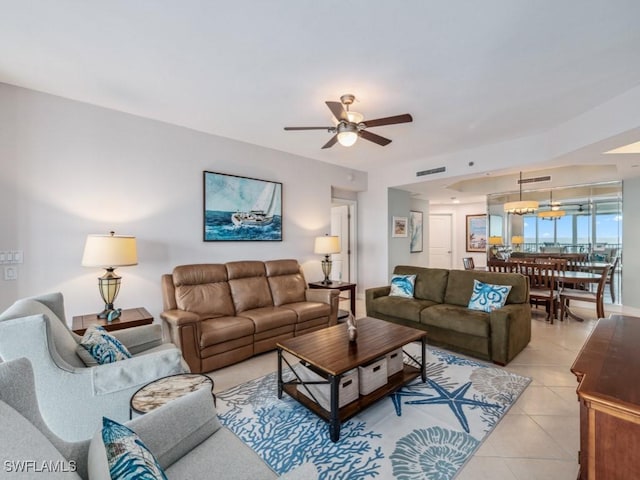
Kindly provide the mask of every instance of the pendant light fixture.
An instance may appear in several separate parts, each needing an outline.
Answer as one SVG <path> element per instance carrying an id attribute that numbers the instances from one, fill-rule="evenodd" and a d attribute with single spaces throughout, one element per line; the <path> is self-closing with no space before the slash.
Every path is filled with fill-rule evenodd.
<path id="1" fill-rule="evenodd" d="M 550 210 L 541 212 L 538 213 L 538 217 L 543 220 L 548 220 L 550 221 L 557 220 L 562 217 L 567 213 L 559 208 L 561 207 L 553 205 L 552 195 L 552 191 L 550 191 L 550 197 L 549 206 Z"/>
<path id="2" fill-rule="evenodd" d="M 534 213 L 538 209 L 539 205 L 537 201 L 522 201 L 522 172 L 520 172 L 519 186 L 519 201 L 510 202 L 504 203 L 504 211 L 507 213 L 519 215 L 530 214 Z"/>

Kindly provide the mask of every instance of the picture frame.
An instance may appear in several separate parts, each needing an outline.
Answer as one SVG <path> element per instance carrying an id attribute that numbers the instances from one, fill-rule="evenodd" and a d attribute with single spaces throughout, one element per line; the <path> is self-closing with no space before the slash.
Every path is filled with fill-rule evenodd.
<path id="1" fill-rule="evenodd" d="M 215 172 L 203 171 L 203 241 L 207 242 L 216 241 L 282 241 L 282 183 Z"/>
<path id="2" fill-rule="evenodd" d="M 487 218 L 486 214 L 479 214 L 475 215 L 466 215 L 466 252 L 486 252 L 487 246 Z"/>
<path id="3" fill-rule="evenodd" d="M 392 219 L 392 237 L 399 238 L 404 238 L 408 237 L 408 217 L 398 217 L 394 216 Z"/>
<path id="4" fill-rule="evenodd" d="M 423 212 L 419 211 L 415 211 L 411 210 L 409 214 L 409 226 L 410 248 L 410 253 L 417 253 L 423 251 Z"/>

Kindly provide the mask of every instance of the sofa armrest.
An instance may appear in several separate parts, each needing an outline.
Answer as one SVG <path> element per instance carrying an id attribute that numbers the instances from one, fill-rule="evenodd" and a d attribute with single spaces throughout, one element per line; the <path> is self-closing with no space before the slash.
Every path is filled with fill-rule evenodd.
<path id="1" fill-rule="evenodd" d="M 161 377 L 186 372 L 180 351 L 177 347 L 153 352 L 119 361 L 90 368 L 94 395 L 105 395 L 148 383 Z"/>
<path id="2" fill-rule="evenodd" d="M 340 292 L 336 289 L 305 289 L 305 295 L 306 301 L 325 303 L 331 305 L 332 305 L 334 299 L 338 297 Z"/>
<path id="3" fill-rule="evenodd" d="M 365 295 L 366 300 L 373 299 L 384 296 L 388 296 L 390 292 L 390 286 L 384 286 L 380 287 L 376 287 L 367 289 L 366 288 Z"/>
<path id="4" fill-rule="evenodd" d="M 531 308 L 528 302 L 520 304 L 509 304 L 499 309 L 490 312 L 491 338 L 491 357 L 493 362 L 501 365 L 505 365 L 515 357 L 529 342 L 531 338 Z"/>
<path id="5" fill-rule="evenodd" d="M 373 305 L 373 301 L 377 298 L 381 297 L 388 296 L 390 292 L 390 286 L 384 286 L 371 288 L 365 290 L 365 301 L 366 315 L 375 317 L 376 310 Z"/>
<path id="6" fill-rule="evenodd" d="M 110 332 L 110 334 L 117 338 L 133 355 L 140 353 L 155 347 L 160 346 L 163 342 L 162 326 L 159 324 L 151 324 L 123 329 Z"/>
<path id="7" fill-rule="evenodd" d="M 210 389 L 202 388 L 168 403 L 127 423 L 129 427 L 137 433 L 145 444 L 154 454 L 164 469 L 190 452 L 221 428 Z"/>
<path id="8" fill-rule="evenodd" d="M 167 322 L 170 326 L 175 327 L 181 326 L 183 325 L 197 323 L 199 320 L 199 316 L 195 313 L 177 309 L 175 310 L 171 310 L 165 311 L 160 314 L 161 318 Z"/>

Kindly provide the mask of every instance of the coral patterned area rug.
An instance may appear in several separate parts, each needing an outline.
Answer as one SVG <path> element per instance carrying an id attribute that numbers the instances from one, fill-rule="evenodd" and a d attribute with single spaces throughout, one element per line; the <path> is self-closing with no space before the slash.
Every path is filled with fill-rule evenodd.
<path id="1" fill-rule="evenodd" d="M 491 365 L 461 357 L 442 350 L 427 348 L 427 383 L 418 379 L 395 393 L 382 399 L 342 425 L 339 442 L 333 443 L 329 437 L 328 424 L 284 393 L 282 399 L 277 399 L 277 377 L 274 373 L 238 386 L 219 394 L 217 403 L 221 422 L 252 448 L 280 475 L 305 462 L 315 463 L 322 480 L 348 479 L 353 480 L 365 479 L 442 480 L 453 479 L 532 380 Z M 412 344 L 408 348 L 419 357 L 419 346 Z"/>

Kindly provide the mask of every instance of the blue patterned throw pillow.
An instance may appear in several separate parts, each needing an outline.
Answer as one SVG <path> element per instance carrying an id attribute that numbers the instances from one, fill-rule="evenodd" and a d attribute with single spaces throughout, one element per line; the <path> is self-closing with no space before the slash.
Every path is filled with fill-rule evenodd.
<path id="1" fill-rule="evenodd" d="M 512 287 L 508 285 L 497 285 L 487 284 L 474 279 L 474 283 L 473 292 L 470 300 L 468 306 L 469 309 L 478 310 L 488 312 L 501 308 L 505 305 L 508 295 Z"/>
<path id="2" fill-rule="evenodd" d="M 391 287 L 390 291 L 389 296 L 395 296 L 409 298 L 413 298 L 414 294 L 414 287 L 416 275 L 403 275 L 393 274 L 391 281 Z"/>
<path id="3" fill-rule="evenodd" d="M 98 364 L 104 364 L 126 359 L 131 358 L 131 354 L 123 344 L 116 338 L 108 333 L 103 327 L 94 325 L 87 329 L 79 345 L 84 348 Z"/>
<path id="4" fill-rule="evenodd" d="M 109 472 L 112 480 L 153 480 L 158 479 L 167 480 L 166 476 L 154 455 L 144 444 L 135 432 L 127 427 L 107 418 L 103 417 L 102 439 L 104 444 L 109 467 Z"/>

